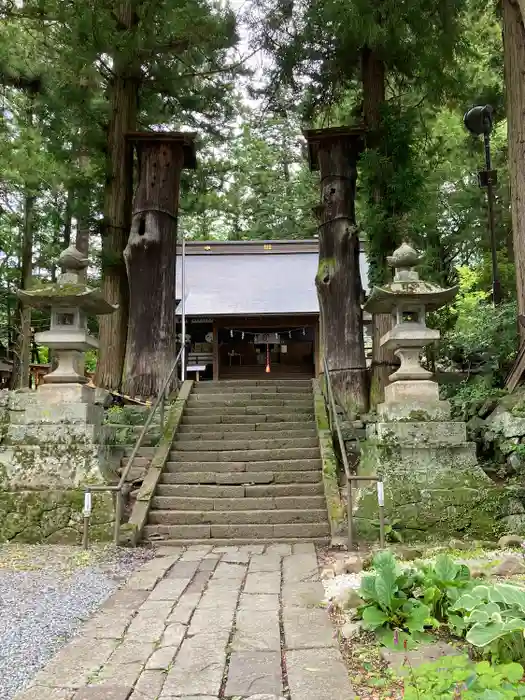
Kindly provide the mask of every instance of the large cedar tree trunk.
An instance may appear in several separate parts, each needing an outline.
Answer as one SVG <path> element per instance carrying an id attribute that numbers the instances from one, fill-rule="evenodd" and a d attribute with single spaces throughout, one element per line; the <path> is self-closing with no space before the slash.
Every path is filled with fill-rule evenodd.
<path id="1" fill-rule="evenodd" d="M 507 102 L 508 140 L 513 238 L 513 246 L 515 262 L 518 308 L 518 314 L 525 314 L 525 112 L 525 30 L 519 5 L 512 0 L 502 0 L 502 14 Z M 519 324 L 522 342 L 525 342 L 525 327 Z"/>
<path id="2" fill-rule="evenodd" d="M 134 64 L 131 56 L 118 54 L 114 57 L 113 74 L 109 87 L 110 115 L 108 129 L 107 154 L 107 177 L 105 189 L 104 216 L 104 230 L 102 240 L 102 290 L 106 299 L 113 304 L 118 304 L 118 309 L 113 313 L 99 317 L 99 337 L 100 347 L 94 384 L 100 387 L 115 390 L 120 390 L 125 353 L 128 319 L 128 287 L 123 254 L 131 224 L 131 213 L 133 168 L 132 149 L 125 136 L 128 132 L 136 130 L 140 67 Z M 139 20 L 134 10 L 135 3 L 129 0 L 116 4 L 116 13 L 124 35 L 133 33 Z"/>
<path id="3" fill-rule="evenodd" d="M 132 227 L 124 255 L 129 279 L 130 308 L 124 376 L 124 393 L 134 396 L 147 397 L 158 396 L 175 360 L 177 351 L 176 334 L 176 284 L 177 215 L 181 172 L 184 164 L 183 139 L 145 139 L 137 141 L 137 149 L 139 165 L 139 180 L 134 199 Z"/>
<path id="4" fill-rule="evenodd" d="M 356 416 L 367 411 L 368 396 L 362 318 L 362 288 L 359 265 L 359 239 L 355 222 L 355 189 L 357 173 L 358 140 L 354 137 L 335 136 L 331 138 L 323 138 L 319 144 L 319 164 L 321 175 L 321 198 L 319 236 L 320 257 L 316 283 L 320 303 L 321 335 L 324 345 L 323 351 L 326 358 L 335 393 L 339 403 L 349 416 Z"/>
<path id="5" fill-rule="evenodd" d="M 31 308 L 17 301 L 16 319 L 18 327 L 17 341 L 10 386 L 11 389 L 25 388 L 29 387 L 31 341 Z M 20 289 L 29 289 L 32 277 L 32 253 L 34 233 L 34 211 L 36 198 L 33 192 L 27 191 L 25 195 L 22 237 L 20 280 Z"/>
<path id="6" fill-rule="evenodd" d="M 381 108 L 385 101 L 385 65 L 375 52 L 365 46 L 362 52 L 363 113 L 365 124 L 367 128 L 367 146 L 373 148 L 377 146 L 381 117 Z M 372 362 L 370 384 L 370 404 L 373 408 L 384 399 L 384 388 L 390 383 L 388 378 L 398 364 L 392 351 L 381 347 L 380 338 L 392 328 L 392 317 L 388 314 L 377 314 L 373 316 L 372 329 Z M 391 245 L 385 241 L 383 256 L 377 267 L 387 272 L 386 257 L 392 253 L 395 247 L 394 241 Z M 375 191 L 368 194 L 374 203 L 380 201 L 382 193 L 379 188 Z M 388 282 L 387 278 L 373 282 Z"/>

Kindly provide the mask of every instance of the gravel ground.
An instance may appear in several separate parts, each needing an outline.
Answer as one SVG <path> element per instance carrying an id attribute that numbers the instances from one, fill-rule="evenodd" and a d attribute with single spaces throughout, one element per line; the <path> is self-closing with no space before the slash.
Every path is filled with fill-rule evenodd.
<path id="1" fill-rule="evenodd" d="M 106 598 L 122 585 L 132 572 L 154 554 L 151 550 L 137 549 L 132 550 L 107 547 L 93 547 L 88 553 L 74 546 L 7 545 L 0 548 L 0 699 L 11 700 L 15 694 L 27 685 L 33 677 L 58 650 L 75 634 L 83 622 L 103 603 Z"/>

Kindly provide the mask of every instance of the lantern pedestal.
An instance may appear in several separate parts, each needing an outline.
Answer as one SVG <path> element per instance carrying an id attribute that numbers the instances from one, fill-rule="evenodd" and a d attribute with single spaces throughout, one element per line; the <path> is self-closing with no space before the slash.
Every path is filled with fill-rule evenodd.
<path id="1" fill-rule="evenodd" d="M 378 406 L 378 421 L 367 426 L 367 439 L 361 446 L 361 458 L 358 470 L 359 476 L 380 475 L 384 483 L 385 511 L 388 522 L 404 541 L 420 541 L 465 535 L 482 539 L 493 539 L 497 532 L 503 494 L 477 463 L 475 444 L 467 441 L 466 423 L 452 421 L 449 402 L 439 399 L 439 388 L 431 373 L 421 366 L 420 357 L 425 347 L 439 340 L 439 332 L 426 326 L 426 311 L 439 308 L 455 297 L 456 288 L 445 290 L 421 280 L 414 267 L 420 261 L 414 250 L 404 243 L 388 261 L 395 270 L 393 283 L 383 288 L 374 288 L 364 309 L 372 313 L 392 313 L 395 326 L 381 340 L 381 344 L 393 349 L 401 361 L 400 368 L 389 377 L 391 382 L 385 389 L 385 401 Z M 358 536 L 364 539 L 377 539 L 377 499 L 375 483 L 366 482 L 356 492 L 354 514 Z"/>

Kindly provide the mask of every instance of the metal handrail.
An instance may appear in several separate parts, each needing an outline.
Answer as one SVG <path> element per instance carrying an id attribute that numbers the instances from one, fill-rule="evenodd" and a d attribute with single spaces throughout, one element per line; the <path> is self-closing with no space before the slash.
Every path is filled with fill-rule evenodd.
<path id="1" fill-rule="evenodd" d="M 340 452 L 343 463 L 346 478 L 347 494 L 348 549 L 350 551 L 355 548 L 354 535 L 353 502 L 353 491 L 352 482 L 369 481 L 374 481 L 382 484 L 382 480 L 376 476 L 359 476 L 351 474 L 346 449 L 338 416 L 331 378 L 326 357 L 323 357 L 324 376 L 325 380 L 327 397 L 325 397 L 328 409 L 328 415 L 332 434 L 335 426 Z M 385 543 L 385 534 L 384 505 L 379 501 L 380 546 L 384 549 Z"/>
<path id="2" fill-rule="evenodd" d="M 167 390 L 177 370 L 179 362 L 185 349 L 183 344 L 177 355 L 173 365 L 164 382 L 157 398 L 152 406 L 126 465 L 122 471 L 119 481 L 116 485 L 96 485 L 86 486 L 84 490 L 84 514 L 83 547 L 87 550 L 89 542 L 89 530 L 91 511 L 91 492 L 108 492 L 115 493 L 115 519 L 113 539 L 115 545 L 118 545 L 120 537 L 120 523 L 122 515 L 122 491 L 134 461 L 153 420 L 156 411 L 160 406 L 161 431 L 164 427 L 164 418 L 166 395 Z"/>

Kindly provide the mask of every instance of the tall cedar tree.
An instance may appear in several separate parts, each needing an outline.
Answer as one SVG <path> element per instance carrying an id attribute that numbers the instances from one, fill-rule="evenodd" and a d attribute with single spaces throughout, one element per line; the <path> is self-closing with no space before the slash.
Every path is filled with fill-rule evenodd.
<path id="1" fill-rule="evenodd" d="M 252 18 L 252 28 L 275 59 L 275 67 L 271 73 L 267 88 L 268 100 L 272 100 L 277 92 L 277 86 L 284 83 L 290 88 L 294 99 L 303 97 L 310 119 L 322 119 L 327 104 L 337 103 L 346 91 L 353 88 L 360 96 L 360 106 L 353 116 L 365 121 L 368 131 L 368 147 L 374 149 L 379 139 L 377 135 L 385 102 L 399 90 L 418 89 L 429 101 L 436 100 L 452 82 L 450 67 L 455 65 L 461 46 L 458 42 L 462 29 L 463 11 L 468 0 L 417 0 L 401 3 L 397 0 L 350 0 L 344 3 L 332 0 L 321 3 L 309 0 L 298 7 L 288 0 L 264 0 Z M 378 283 L 387 281 L 385 259 L 398 242 L 399 234 L 392 220 L 396 212 L 384 211 L 382 230 L 376 225 L 374 235 L 379 239 L 372 243 L 376 259 L 370 259 L 371 266 L 379 273 L 372 281 Z M 388 325 L 387 319 L 378 316 L 374 333 L 374 360 L 377 365 L 373 403 L 379 399 L 388 376 L 391 359 L 378 349 L 378 340 Z M 383 198 L 383 193 L 378 190 L 367 193 L 376 206 Z"/>
<path id="2" fill-rule="evenodd" d="M 514 258 L 515 262 L 518 309 L 518 314 L 525 315 L 525 146 L 525 121 L 523 116 L 525 112 L 525 86 L 522 81 L 525 70 L 525 14 L 525 2 L 517 2 L 513 0 L 501 0 L 505 64 L 505 78 L 507 98 L 508 139 L 509 159 L 509 172 L 510 176 Z M 525 328 L 520 325 L 521 342 L 525 341 Z"/>
<path id="3" fill-rule="evenodd" d="M 236 44 L 235 19 L 231 11 L 206 0 L 113 0 L 94 0 L 89 3 L 77 0 L 67 3 L 56 0 L 27 0 L 20 9 L 5 1 L 1 7 L 3 16 L 29 22 L 46 36 L 50 47 L 58 47 L 61 63 L 68 66 L 68 73 L 63 75 L 63 89 L 73 89 L 79 83 L 94 83 L 104 94 L 100 127 L 105 133 L 103 144 L 106 164 L 103 202 L 102 247 L 103 293 L 110 302 L 119 305 L 118 311 L 100 320 L 100 354 L 95 381 L 97 385 L 112 389 L 120 388 L 125 352 L 128 315 L 128 287 L 123 252 L 130 232 L 133 165 L 131 146 L 126 139 L 127 132 L 167 122 L 179 127 L 208 128 L 211 122 L 217 129 L 228 116 L 232 74 L 236 68 L 227 57 L 227 50 Z"/>

